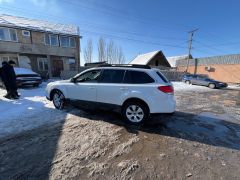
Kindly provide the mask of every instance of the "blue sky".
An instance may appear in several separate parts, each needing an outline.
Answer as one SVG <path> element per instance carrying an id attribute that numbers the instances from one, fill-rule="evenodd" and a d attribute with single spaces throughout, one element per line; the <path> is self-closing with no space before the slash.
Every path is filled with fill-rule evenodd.
<path id="1" fill-rule="evenodd" d="M 240 53 L 239 47 L 240 45 L 240 25 L 239 21 L 240 13 L 240 1 L 236 0 L 154 0 L 100 0 L 6 0 L 0 0 L 0 13 L 15 15 L 61 23 L 74 24 L 79 26 L 83 38 L 81 42 L 82 53 L 88 39 L 91 38 L 94 43 L 94 59 L 97 60 L 97 41 L 101 36 L 108 41 L 113 40 L 115 44 L 122 47 L 127 63 L 138 54 L 158 50 L 162 50 L 166 56 L 171 56 L 187 54 L 188 40 L 189 36 L 188 31 L 199 27 L 199 29 L 194 36 L 193 47 L 192 53 L 194 57 L 201 57 L 228 54 L 233 54 Z"/>

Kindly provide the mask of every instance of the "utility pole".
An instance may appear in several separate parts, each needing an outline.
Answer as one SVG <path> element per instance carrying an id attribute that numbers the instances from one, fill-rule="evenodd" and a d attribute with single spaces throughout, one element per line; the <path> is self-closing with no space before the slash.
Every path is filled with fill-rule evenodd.
<path id="1" fill-rule="evenodd" d="M 193 37 L 194 33 L 199 29 L 195 29 L 191 31 L 189 31 L 190 36 L 189 43 L 188 56 L 187 63 L 186 72 L 188 72 L 189 64 L 190 57 L 192 48 L 192 45 Z"/>

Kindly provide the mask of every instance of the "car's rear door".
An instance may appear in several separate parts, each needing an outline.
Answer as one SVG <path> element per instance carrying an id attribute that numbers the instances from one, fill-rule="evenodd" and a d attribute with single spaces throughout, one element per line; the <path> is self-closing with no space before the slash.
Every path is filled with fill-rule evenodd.
<path id="1" fill-rule="evenodd" d="M 192 84 L 198 84 L 197 77 L 196 75 L 191 75 L 193 76 L 189 76 L 189 78 Z"/>
<path id="2" fill-rule="evenodd" d="M 121 96 L 123 95 L 124 91 L 123 83 L 123 79 L 125 72 L 125 70 L 121 69 L 116 69 L 111 68 L 107 69 L 103 69 L 97 88 L 97 102 L 102 103 L 103 103 L 106 105 L 119 105 L 120 103 Z"/>
<path id="3" fill-rule="evenodd" d="M 197 84 L 200 85 L 205 85 L 206 83 L 205 79 L 207 79 L 201 76 L 198 76 L 197 79 Z"/>

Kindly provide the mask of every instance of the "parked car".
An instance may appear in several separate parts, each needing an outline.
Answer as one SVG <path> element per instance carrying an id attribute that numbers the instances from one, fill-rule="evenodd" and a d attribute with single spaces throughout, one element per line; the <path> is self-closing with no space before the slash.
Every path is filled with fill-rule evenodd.
<path id="1" fill-rule="evenodd" d="M 223 82 L 217 81 L 208 77 L 209 76 L 204 75 L 200 75 L 196 74 L 194 75 L 188 74 L 183 77 L 182 81 L 188 84 L 190 84 L 206 86 L 213 89 L 216 88 L 223 88 L 228 86 L 228 84 Z"/>
<path id="2" fill-rule="evenodd" d="M 16 79 L 17 85 L 18 87 L 23 86 L 29 85 L 36 86 L 36 87 L 40 85 L 42 83 L 42 79 L 40 75 L 36 73 L 29 69 L 23 68 L 21 68 L 15 67 L 14 70 L 16 74 Z M 1 79 L 0 80 L 0 86 L 2 86 L 3 88 L 4 85 Z"/>
<path id="3" fill-rule="evenodd" d="M 173 86 L 159 70 L 150 68 L 149 66 L 139 65 L 128 65 L 124 66 L 116 65 L 102 65 L 104 66 L 89 69 L 77 75 L 71 79 L 49 83 L 46 88 L 46 93 L 47 99 L 53 101 L 54 106 L 58 109 L 63 109 L 67 102 L 74 102 L 83 107 L 107 108 L 114 111 L 116 110 L 121 113 L 126 121 L 133 124 L 138 124 L 142 123 L 149 118 L 150 114 L 161 113 L 173 113 L 175 110 L 175 102 Z"/>

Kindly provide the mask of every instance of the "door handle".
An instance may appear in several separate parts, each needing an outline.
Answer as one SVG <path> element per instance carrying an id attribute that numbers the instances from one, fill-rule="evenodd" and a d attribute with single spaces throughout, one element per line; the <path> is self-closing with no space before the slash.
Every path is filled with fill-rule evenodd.
<path id="1" fill-rule="evenodd" d="M 124 90 L 128 90 L 128 88 L 126 87 L 122 87 L 119 89 Z"/>
<path id="2" fill-rule="evenodd" d="M 95 89 L 95 87 L 91 86 L 90 85 L 89 89 Z"/>

